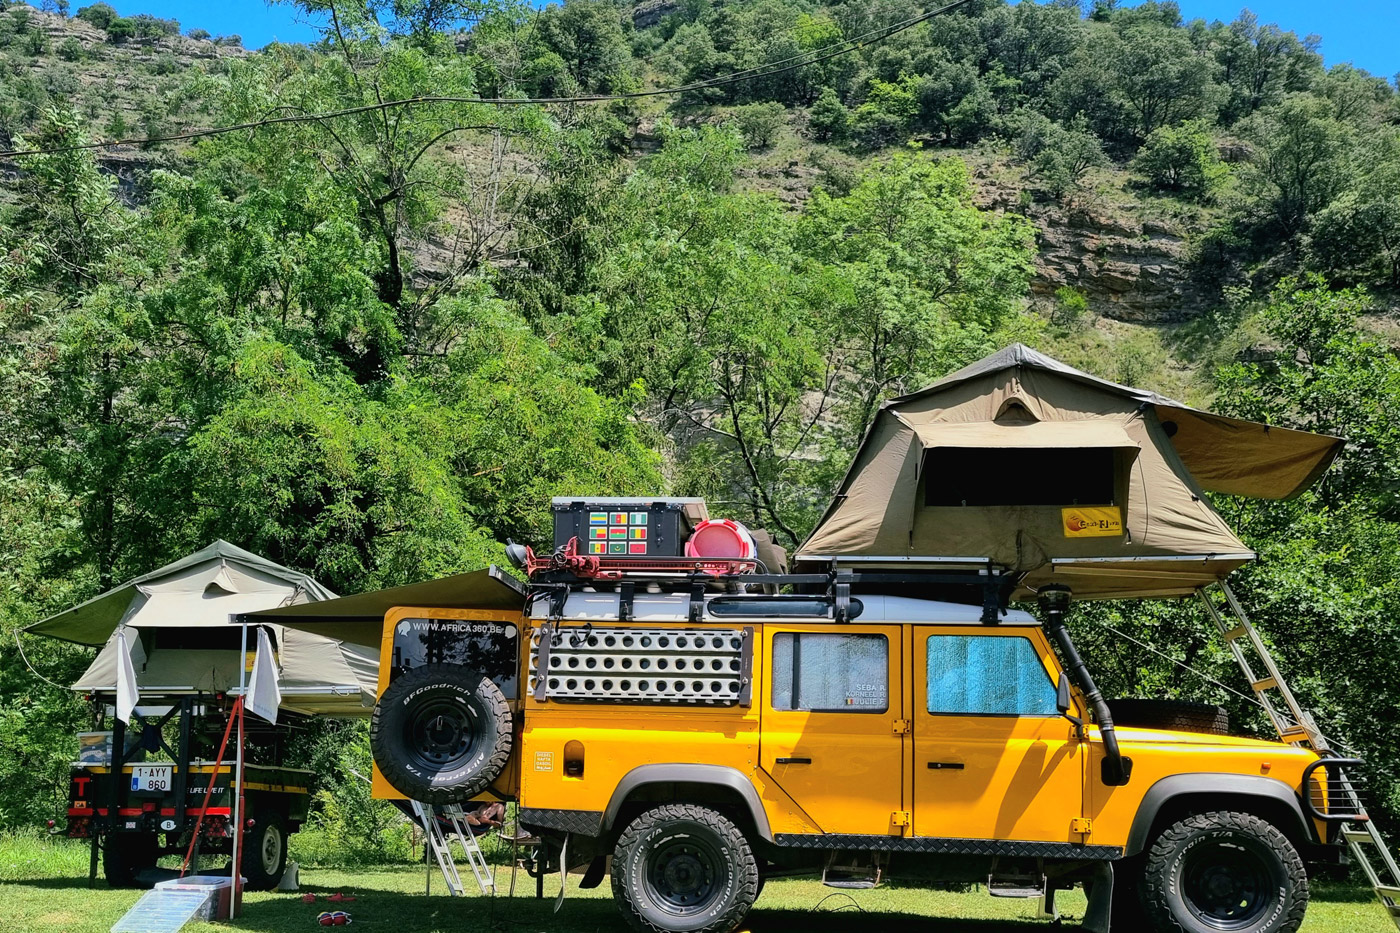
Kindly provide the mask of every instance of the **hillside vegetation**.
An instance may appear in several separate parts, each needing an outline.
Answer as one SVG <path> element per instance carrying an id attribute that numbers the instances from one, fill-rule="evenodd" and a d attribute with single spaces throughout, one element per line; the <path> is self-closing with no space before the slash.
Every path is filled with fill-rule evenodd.
<path id="1" fill-rule="evenodd" d="M 1234 24 L 1183 22 L 1176 6 L 975 1 L 880 40 L 845 49 L 932 9 L 913 2 L 571 2 L 551 7 L 309 0 L 301 6 L 329 23 L 318 45 L 245 50 L 151 17 L 122 20 L 99 3 L 70 18 L 14 5 L 0 13 L 0 144 L 35 154 L 0 157 L 0 626 L 11 631 L 220 537 L 307 572 L 342 593 L 408 582 L 501 560 L 504 540 L 546 542 L 550 495 L 663 492 L 710 497 L 713 511 L 768 528 L 790 548 L 806 535 L 879 404 L 1017 339 L 1094 372 L 1241 416 L 1347 436 L 1347 452 L 1313 490 L 1290 502 L 1221 499 L 1215 504 L 1263 558 L 1238 583 L 1323 726 L 1370 758 L 1389 814 L 1400 804 L 1400 706 L 1389 662 L 1400 654 L 1399 368 L 1387 339 L 1400 271 L 1400 97 L 1389 83 L 1343 65 L 1324 69 L 1315 44 L 1242 15 Z M 1176 664 L 1240 685 L 1191 605 L 1116 604 L 1082 609 L 1075 624 L 1112 693 L 1226 700 L 1240 723 L 1260 727 L 1257 712 Z M 7 650 L 0 661 L 0 826 L 52 814 L 82 710 Z M 373 852 L 377 820 L 354 779 L 365 751 L 355 729 L 309 736 L 300 754 L 330 776 L 322 813 Z M 750 68 L 752 77 L 671 95 L 586 103 L 488 105 L 472 99 L 611 95 L 704 82 Z M 25 650 L 45 677 L 71 682 L 86 652 L 23 639 Z M 85 142 L 274 120 L 253 130 L 92 150 Z M 429 96 L 458 100 L 382 106 Z"/>

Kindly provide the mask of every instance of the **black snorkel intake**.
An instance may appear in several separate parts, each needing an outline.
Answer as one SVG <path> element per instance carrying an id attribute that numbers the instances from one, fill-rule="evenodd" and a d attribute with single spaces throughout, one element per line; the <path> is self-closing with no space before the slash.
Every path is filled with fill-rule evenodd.
<path id="1" fill-rule="evenodd" d="M 1102 764 L 1102 782 L 1108 786 L 1121 786 L 1127 784 L 1131 776 L 1132 760 L 1121 755 L 1109 709 L 1092 676 L 1075 646 L 1065 624 L 1065 615 L 1070 604 L 1071 592 L 1066 585 L 1050 584 L 1037 591 L 1039 604 L 1043 617 L 1042 627 L 1059 650 L 1071 677 L 1084 694 L 1093 711 L 1099 727 L 1105 755 Z"/>

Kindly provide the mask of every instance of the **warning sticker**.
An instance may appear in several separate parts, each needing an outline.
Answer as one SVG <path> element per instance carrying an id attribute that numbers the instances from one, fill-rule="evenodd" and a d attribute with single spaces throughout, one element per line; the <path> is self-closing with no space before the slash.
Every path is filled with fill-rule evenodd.
<path id="1" fill-rule="evenodd" d="M 538 751 L 535 755 L 534 771 L 554 771 L 554 752 Z"/>
<path id="2" fill-rule="evenodd" d="M 1103 507 L 1074 507 L 1062 509 L 1062 521 L 1064 536 L 1069 537 L 1118 536 L 1123 534 L 1121 511 L 1119 507 L 1113 506 Z"/>

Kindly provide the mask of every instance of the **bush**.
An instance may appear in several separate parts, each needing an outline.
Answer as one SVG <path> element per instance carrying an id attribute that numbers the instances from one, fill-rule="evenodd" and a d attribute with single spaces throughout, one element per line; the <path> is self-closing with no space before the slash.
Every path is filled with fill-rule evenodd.
<path id="1" fill-rule="evenodd" d="M 106 30 L 119 16 L 116 10 L 108 4 L 100 2 L 89 6 L 79 8 L 76 14 L 77 18 L 89 23 L 99 29 Z"/>
<path id="2" fill-rule="evenodd" d="M 844 139 L 850 128 L 851 116 L 849 109 L 843 104 L 834 90 L 826 86 L 811 107 L 809 113 L 809 124 L 814 138 L 820 141 L 837 140 Z"/>
<path id="3" fill-rule="evenodd" d="M 176 73 L 179 69 L 179 64 L 175 57 L 169 53 L 162 53 L 156 60 L 153 65 L 154 72 L 158 75 L 171 75 Z"/>
<path id="4" fill-rule="evenodd" d="M 85 54 L 85 49 L 80 40 L 75 37 L 70 36 L 63 41 L 59 48 L 58 53 L 59 57 L 65 61 L 72 62 L 76 62 L 82 60 Z"/>
<path id="5" fill-rule="evenodd" d="M 199 28 L 194 28 L 187 32 L 188 38 L 198 41 L 206 41 L 211 39 L 211 33 L 205 29 Z"/>
<path id="6" fill-rule="evenodd" d="M 785 110 L 782 104 L 770 101 L 742 106 L 735 109 L 732 118 L 735 126 L 749 149 L 762 149 L 771 146 L 784 122 Z"/>
<path id="7" fill-rule="evenodd" d="M 119 17 L 111 21 L 106 29 L 109 42 L 115 44 L 121 44 L 137 35 L 136 25 L 133 20 Z"/>
<path id="8" fill-rule="evenodd" d="M 50 47 L 49 41 L 46 33 L 39 29 L 32 29 L 24 36 L 24 49 L 27 54 L 33 57 L 43 56 L 49 51 Z"/>
<path id="9" fill-rule="evenodd" d="M 1161 127 L 1151 133 L 1130 167 L 1145 177 L 1148 184 L 1156 190 L 1181 193 L 1198 200 L 1204 200 L 1217 190 L 1228 173 L 1228 169 L 1219 159 L 1214 142 L 1205 123 L 1198 121 L 1191 121 L 1175 127 Z"/>
<path id="10" fill-rule="evenodd" d="M 235 34 L 217 37 L 214 41 L 218 45 L 234 47 L 242 47 L 242 39 L 240 35 Z"/>
<path id="11" fill-rule="evenodd" d="M 1051 314 L 1051 324 L 1069 330 L 1081 323 L 1088 308 L 1087 298 L 1083 292 L 1070 286 L 1062 286 L 1055 291 L 1055 306 Z"/>

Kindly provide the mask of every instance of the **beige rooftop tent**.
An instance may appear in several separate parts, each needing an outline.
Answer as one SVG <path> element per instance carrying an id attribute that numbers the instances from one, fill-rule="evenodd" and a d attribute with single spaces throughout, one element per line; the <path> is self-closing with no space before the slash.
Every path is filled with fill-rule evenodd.
<path id="1" fill-rule="evenodd" d="M 334 600 L 336 595 L 311 578 L 220 540 L 201 550 L 28 627 L 29 632 L 102 649 L 72 688 L 79 691 L 116 691 L 118 660 L 117 630 L 126 626 L 136 669 L 137 683 L 143 695 L 168 695 L 195 692 L 236 692 L 240 675 L 241 627 L 230 623 L 230 616 L 264 609 Z M 282 709 L 298 713 L 349 716 L 367 716 L 373 703 L 378 671 L 378 652 L 332 637 L 269 625 L 279 660 Z"/>
<path id="2" fill-rule="evenodd" d="M 1077 599 L 1188 595 L 1254 557 L 1210 505 L 1202 491 L 1285 499 L 1307 488 L 1333 460 L 1344 442 L 1337 438 L 1214 415 L 1149 392 L 1099 380 L 1018 343 L 961 370 L 919 392 L 891 400 L 880 409 L 834 499 L 798 555 L 797 562 L 827 561 L 858 568 L 963 565 L 992 562 L 1021 576 L 1020 596 L 1051 582 L 1069 585 Z"/>

